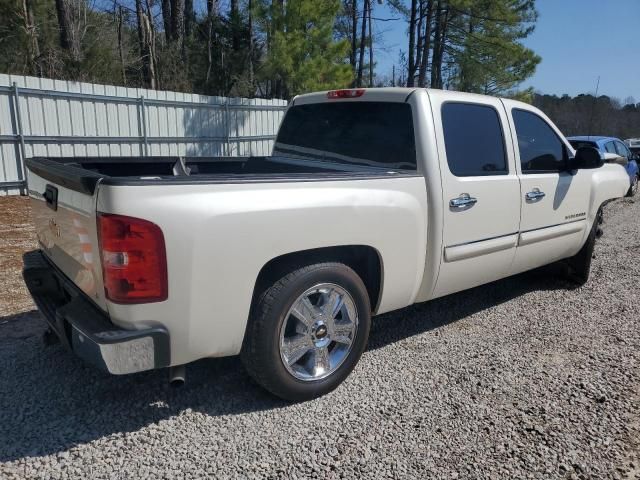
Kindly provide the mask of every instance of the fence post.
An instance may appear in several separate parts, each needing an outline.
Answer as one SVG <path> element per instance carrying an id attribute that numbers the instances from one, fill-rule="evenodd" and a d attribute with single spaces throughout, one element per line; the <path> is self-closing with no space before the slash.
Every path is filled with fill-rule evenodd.
<path id="1" fill-rule="evenodd" d="M 142 124 L 141 128 L 144 151 L 144 155 L 147 156 L 149 155 L 149 151 L 147 131 L 146 112 L 146 108 L 144 96 L 140 96 L 139 100 L 140 100 L 141 113 L 140 120 Z"/>
<path id="2" fill-rule="evenodd" d="M 225 136 L 225 144 L 226 156 L 231 156 L 230 153 L 231 148 L 230 143 L 230 125 L 229 98 L 226 96 L 224 104 L 224 114 Z"/>
<path id="3" fill-rule="evenodd" d="M 22 183 L 23 186 L 20 189 L 21 194 L 25 195 L 26 177 L 25 162 L 26 154 L 26 150 L 23 132 L 19 98 L 19 89 L 16 82 L 13 82 L 12 87 L 14 106 L 14 112 L 15 114 L 14 123 L 16 127 L 18 140 L 20 145 L 18 149 L 18 178 Z"/>

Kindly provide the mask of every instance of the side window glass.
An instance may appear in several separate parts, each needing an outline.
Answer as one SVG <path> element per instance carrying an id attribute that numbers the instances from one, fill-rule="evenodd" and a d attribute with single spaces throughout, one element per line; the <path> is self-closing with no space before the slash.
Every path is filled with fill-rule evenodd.
<path id="1" fill-rule="evenodd" d="M 563 171 L 566 167 L 566 150 L 564 144 L 545 120 L 533 113 L 524 110 L 514 109 L 512 113 L 518 140 L 518 145 L 520 154 L 521 166 L 523 173 L 550 173 Z"/>
<path id="2" fill-rule="evenodd" d="M 491 106 L 476 104 L 448 102 L 442 105 L 442 122 L 444 134 L 446 154 L 449 168 L 452 174 L 459 177 L 474 176 L 505 175 L 508 173 L 507 162 L 502 125 L 497 111 Z"/>
<path id="3" fill-rule="evenodd" d="M 629 157 L 629 153 L 625 145 L 620 142 L 615 142 L 616 150 L 617 150 L 617 154 L 623 157 L 628 159 Z"/>
<path id="4" fill-rule="evenodd" d="M 615 145 L 613 141 L 612 141 L 605 143 L 605 149 L 607 153 L 612 153 L 616 154 L 617 153 L 615 147 Z"/>

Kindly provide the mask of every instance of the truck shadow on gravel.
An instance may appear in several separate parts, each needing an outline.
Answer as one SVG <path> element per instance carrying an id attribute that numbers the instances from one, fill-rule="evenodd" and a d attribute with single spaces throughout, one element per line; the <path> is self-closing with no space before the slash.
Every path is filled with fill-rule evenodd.
<path id="1" fill-rule="evenodd" d="M 288 407 L 287 403 L 272 396 L 253 383 L 244 371 L 238 358 L 207 359 L 188 365 L 186 385 L 177 389 L 169 387 L 167 371 L 155 371 L 121 377 L 106 375 L 83 363 L 58 345 L 44 347 L 41 338 L 46 326 L 36 310 L 0 318 L 0 439 L 0 462 L 14 461 L 22 458 L 55 454 L 103 437 L 136 431 L 144 427 L 191 411 L 210 416 L 232 415 Z M 375 350 L 402 339 L 441 327 L 531 291 L 565 289 L 567 285 L 545 273 L 534 271 L 430 302 L 414 306 L 374 318 L 368 350 Z"/>

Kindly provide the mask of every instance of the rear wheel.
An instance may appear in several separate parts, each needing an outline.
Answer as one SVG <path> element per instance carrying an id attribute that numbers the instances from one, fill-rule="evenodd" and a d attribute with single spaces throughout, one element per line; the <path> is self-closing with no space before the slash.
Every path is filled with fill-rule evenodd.
<path id="1" fill-rule="evenodd" d="M 276 395 L 287 400 L 299 401 L 318 397 L 336 388 L 349 374 L 355 366 L 366 346 L 370 327 L 370 305 L 367 291 L 361 279 L 351 268 L 339 263 L 323 263 L 297 269 L 277 281 L 261 295 L 253 309 L 241 355 L 243 363 L 251 376 L 262 386 Z"/>

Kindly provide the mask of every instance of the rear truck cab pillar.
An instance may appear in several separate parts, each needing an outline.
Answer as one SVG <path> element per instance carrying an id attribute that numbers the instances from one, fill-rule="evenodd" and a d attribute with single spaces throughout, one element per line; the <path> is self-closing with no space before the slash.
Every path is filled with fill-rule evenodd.
<path id="1" fill-rule="evenodd" d="M 185 364 L 202 358 L 239 355 L 253 379 L 273 393 L 288 400 L 306 400 L 333 390 L 349 375 L 366 347 L 372 316 L 473 287 L 555 261 L 565 261 L 581 284 L 588 278 L 596 222 L 603 203 L 624 195 L 629 181 L 622 166 L 602 163 L 589 149 L 575 151 L 549 119 L 534 107 L 510 100 L 470 94 L 423 89 L 383 88 L 338 90 L 297 96 L 290 104 L 269 157 L 200 157 L 28 159 L 29 186 L 40 250 L 25 257 L 25 280 L 38 306 L 58 336 L 79 355 L 115 374 Z"/>

